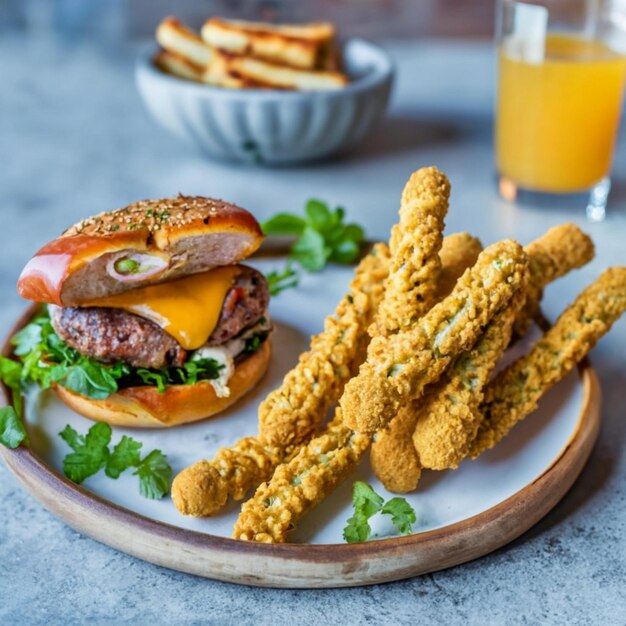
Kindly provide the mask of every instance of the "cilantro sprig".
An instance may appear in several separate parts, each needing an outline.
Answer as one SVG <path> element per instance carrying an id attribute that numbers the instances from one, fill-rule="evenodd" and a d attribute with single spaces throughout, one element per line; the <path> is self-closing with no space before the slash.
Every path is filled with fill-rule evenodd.
<path id="1" fill-rule="evenodd" d="M 395 497 L 385 502 L 382 496 L 376 493 L 371 486 L 362 481 L 356 481 L 353 486 L 353 494 L 352 498 L 354 513 L 348 520 L 343 532 L 344 540 L 349 543 L 365 542 L 371 535 L 371 528 L 369 522 L 370 518 L 377 513 L 391 516 L 392 523 L 401 534 L 407 534 L 412 531 L 412 527 L 416 520 L 416 515 L 414 510 L 403 497 Z"/>
<path id="2" fill-rule="evenodd" d="M 160 499 L 168 493 L 172 470 L 165 455 L 159 450 L 153 450 L 142 459 L 140 453 L 143 444 L 128 436 L 124 435 L 111 451 L 110 446 L 112 435 L 112 428 L 107 423 L 95 423 L 84 436 L 68 425 L 59 434 L 73 451 L 63 458 L 63 471 L 68 478 L 78 484 L 104 468 L 105 474 L 112 479 L 116 479 L 129 468 L 135 468 L 133 475 L 139 476 L 139 490 L 142 496 L 151 499 Z"/>
<path id="3" fill-rule="evenodd" d="M 270 292 L 275 295 L 298 284 L 297 274 L 292 264 L 297 263 L 307 271 L 316 272 L 324 268 L 328 262 L 351 264 L 358 259 L 364 236 L 364 230 L 355 223 L 344 223 L 345 211 L 340 206 L 332 210 L 322 200 L 312 199 L 306 203 L 304 217 L 287 213 L 279 213 L 263 223 L 262 228 L 266 235 L 289 236 L 298 237 L 290 249 L 288 264 L 282 272 L 272 272 L 267 275 L 270 286 Z"/>

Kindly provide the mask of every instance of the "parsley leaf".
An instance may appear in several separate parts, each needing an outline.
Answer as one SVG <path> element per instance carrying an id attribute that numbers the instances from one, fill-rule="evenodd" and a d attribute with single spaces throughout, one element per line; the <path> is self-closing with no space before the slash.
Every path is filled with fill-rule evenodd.
<path id="1" fill-rule="evenodd" d="M 287 235 L 301 235 L 306 225 L 306 221 L 302 218 L 297 216 L 285 213 L 279 213 L 274 216 L 262 224 L 262 229 L 266 235 L 284 236 Z"/>
<path id="2" fill-rule="evenodd" d="M 16 333 L 10 341 L 14 347 L 14 353 L 19 356 L 26 355 L 37 347 L 37 345 L 43 341 L 43 330 L 46 320 L 46 316 L 38 316 L 32 320 L 29 324 Z"/>
<path id="3" fill-rule="evenodd" d="M 347 525 L 344 529 L 343 534 L 344 539 L 349 543 L 353 543 L 366 541 L 370 536 L 371 532 L 371 528 L 368 521 L 374 514 L 381 510 L 384 501 L 382 497 L 375 492 L 367 483 L 360 481 L 356 481 L 353 486 L 353 494 L 352 499 L 354 510 L 354 515 L 348 519 Z"/>
<path id="4" fill-rule="evenodd" d="M 70 480 L 79 484 L 104 467 L 106 476 L 116 480 L 126 469 L 136 467 L 134 474 L 139 476 L 139 491 L 145 498 L 159 499 L 168 493 L 172 470 L 167 461 L 167 457 L 159 450 L 154 450 L 141 460 L 140 453 L 143 444 L 125 434 L 110 452 L 109 445 L 111 441 L 112 429 L 107 423 L 95 423 L 84 436 L 68 425 L 59 434 L 73 451 L 63 459 L 63 471 Z M 3 423 L 0 414 L 0 428 Z"/>
<path id="5" fill-rule="evenodd" d="M 302 235 L 295 243 L 292 247 L 290 257 L 299 262 L 302 267 L 312 272 L 320 271 L 326 264 L 332 252 L 331 248 L 326 245 L 323 235 L 310 226 L 307 226 Z"/>
<path id="6" fill-rule="evenodd" d="M 356 481 L 353 486 L 353 503 L 355 511 L 369 518 L 382 509 L 384 500 L 380 495 L 376 493 L 370 485 L 362 481 Z"/>
<path id="7" fill-rule="evenodd" d="M 63 470 L 65 475 L 74 482 L 80 484 L 88 477 L 98 472 L 105 464 L 109 456 L 109 446 L 112 431 L 110 426 L 105 423 L 96 423 L 89 430 L 86 436 L 79 435 L 71 426 L 67 425 L 60 435 L 74 451 L 63 458 Z"/>
<path id="8" fill-rule="evenodd" d="M 117 479 L 121 473 L 130 467 L 135 467 L 139 465 L 140 459 L 139 451 L 143 444 L 126 435 L 125 434 L 115 447 L 106 462 L 105 473 L 109 478 Z"/>
<path id="9" fill-rule="evenodd" d="M 377 513 L 391 515 L 392 522 L 401 534 L 409 534 L 416 519 L 416 513 L 404 498 L 394 497 L 385 503 L 383 498 L 373 490 L 371 486 L 361 481 L 356 481 L 353 486 L 353 500 L 354 514 L 348 521 L 342 535 L 347 543 L 365 542 L 371 536 L 371 528 L 368 520 Z"/>
<path id="10" fill-rule="evenodd" d="M 21 443 L 27 439 L 27 434 L 24 426 L 17 414 L 15 410 L 12 406 L 7 406 L 0 409 L 0 442 L 7 447 L 13 449 L 18 447 Z"/>
<path id="11" fill-rule="evenodd" d="M 352 223 L 344 223 L 345 211 L 340 206 L 331 211 L 327 204 L 318 199 L 310 199 L 306 204 L 304 217 L 283 213 L 278 214 L 262 224 L 262 229 L 266 235 L 289 235 L 298 237 L 290 250 L 290 259 L 298 263 L 304 268 L 313 272 L 321 270 L 329 261 L 346 264 L 350 264 L 357 260 L 364 237 L 364 231 L 359 225 Z"/>
<path id="12" fill-rule="evenodd" d="M 134 474 L 139 476 L 140 484 L 140 493 L 145 497 L 151 499 L 160 499 L 169 491 L 169 484 L 172 474 L 172 470 L 167 461 L 167 457 L 159 450 L 154 450 L 141 461 Z"/>
<path id="13" fill-rule="evenodd" d="M 270 295 L 275 296 L 287 289 L 297 287 L 299 280 L 298 274 L 291 263 L 288 263 L 283 270 L 279 272 L 274 270 L 266 274 Z"/>
<path id="14" fill-rule="evenodd" d="M 22 365 L 19 363 L 3 356 L 0 356 L 0 379 L 5 385 L 11 389 L 13 406 L 17 417 L 21 416 L 23 404 L 22 397 L 22 387 L 21 383 L 22 377 Z"/>
<path id="15" fill-rule="evenodd" d="M 381 510 L 382 514 L 388 514 L 392 516 L 392 522 L 401 534 L 409 534 L 412 530 L 412 526 L 416 521 L 416 515 L 414 510 L 403 497 L 395 497 L 385 503 Z"/>
<path id="16" fill-rule="evenodd" d="M 108 367 L 86 357 L 81 357 L 72 365 L 61 365 L 53 366 L 50 379 L 81 395 L 94 399 L 105 399 L 118 390 L 118 385 L 115 377 Z"/>

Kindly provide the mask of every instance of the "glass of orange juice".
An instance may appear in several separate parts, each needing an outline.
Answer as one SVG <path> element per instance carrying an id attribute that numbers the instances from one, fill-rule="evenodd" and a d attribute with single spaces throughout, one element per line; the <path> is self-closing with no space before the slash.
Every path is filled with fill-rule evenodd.
<path id="1" fill-rule="evenodd" d="M 499 0 L 497 26 L 498 60 L 498 82 L 495 131 L 495 148 L 500 194 L 511 201 L 520 198 L 537 199 L 542 204 L 558 199 L 584 200 L 588 217 L 593 220 L 603 220 L 610 187 L 610 176 L 621 114 L 626 76 L 626 0 L 547 0 L 522 2 Z"/>

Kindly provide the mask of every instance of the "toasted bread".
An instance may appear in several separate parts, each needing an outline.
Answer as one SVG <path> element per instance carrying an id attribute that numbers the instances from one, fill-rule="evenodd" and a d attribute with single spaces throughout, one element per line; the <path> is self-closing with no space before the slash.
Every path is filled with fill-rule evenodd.
<path id="1" fill-rule="evenodd" d="M 156 40 L 163 49 L 178 56 L 199 67 L 204 68 L 209 64 L 213 56 L 212 49 L 198 35 L 175 18 L 169 17 L 163 20 L 159 25 L 156 31 Z"/>
<path id="2" fill-rule="evenodd" d="M 244 81 L 248 85 L 278 89 L 292 89 L 304 91 L 329 90 L 339 89 L 348 83 L 347 77 L 341 73 L 335 72 L 299 70 L 243 56 L 226 54 L 217 50 L 213 60 L 207 69 L 205 81 L 217 84 L 220 76 L 226 76 L 236 81 Z M 238 86 L 236 85 L 227 85 L 223 86 Z"/>
<path id="3" fill-rule="evenodd" d="M 166 50 L 161 50 L 154 57 L 153 62 L 158 68 L 167 73 L 185 79 L 199 82 L 203 82 L 204 68 L 196 65 L 184 57 Z"/>
<path id="4" fill-rule="evenodd" d="M 322 69 L 329 55 L 328 50 L 332 43 L 335 33 L 334 28 L 331 24 L 325 23 L 302 25 L 289 25 L 277 26 L 270 24 L 212 18 L 204 24 L 201 31 L 202 37 L 206 43 L 213 47 L 233 54 L 244 55 L 302 69 Z"/>
<path id="5" fill-rule="evenodd" d="M 157 283 L 235 263 L 255 252 L 261 244 L 263 237 L 259 224 L 249 212 L 235 205 L 214 199 L 191 196 L 179 196 L 175 198 L 141 201 L 124 208 L 95 216 L 77 224 L 39 250 L 25 267 L 18 281 L 18 290 L 21 296 L 32 301 L 56 304 L 62 306 L 78 306 L 93 299 L 117 294 L 140 286 Z M 140 280 L 123 282 L 110 268 L 110 264 L 120 257 L 150 258 L 159 269 L 158 273 L 137 276 Z"/>

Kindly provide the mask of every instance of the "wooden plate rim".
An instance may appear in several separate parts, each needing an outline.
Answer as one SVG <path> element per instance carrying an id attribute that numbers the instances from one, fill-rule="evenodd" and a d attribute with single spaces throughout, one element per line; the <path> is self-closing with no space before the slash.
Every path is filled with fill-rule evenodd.
<path id="1" fill-rule="evenodd" d="M 576 428 L 570 439 L 548 468 L 532 482 L 505 500 L 476 515 L 443 527 L 410 535 L 353 544 L 263 544 L 241 541 L 183 528 L 149 518 L 106 500 L 73 483 L 50 467 L 30 448 L 22 447 L 12 450 L 0 445 L 0 454 L 9 468 L 27 490 L 49 510 L 78 531 L 115 548 L 156 564 L 215 579 L 258 586 L 303 588 L 351 586 L 387 582 L 457 565 L 483 556 L 510 542 L 528 530 L 552 509 L 571 487 L 587 461 L 599 432 L 601 395 L 598 378 L 586 358 L 579 366 L 583 389 L 581 408 Z M 298 577 L 288 581 L 267 571 L 267 580 L 253 575 L 247 577 L 241 572 L 201 572 L 170 564 L 164 559 L 157 559 L 129 546 L 123 546 L 102 536 L 94 528 L 78 523 L 63 514 L 67 506 L 90 512 L 158 538 L 176 542 L 197 550 L 266 559 L 272 557 L 299 561 L 307 565 L 335 563 L 345 563 L 346 581 L 316 579 L 311 583 L 300 586 Z M 392 568 L 369 578 L 350 578 L 351 564 L 388 559 L 390 563 L 399 555 L 453 538 L 463 541 L 465 535 L 478 528 L 490 533 L 495 525 L 513 511 L 526 507 L 531 502 L 540 502 L 536 511 L 490 544 L 490 548 L 471 553 L 469 558 L 444 560 L 432 568 L 396 571 Z M 10 338 L 34 315 L 38 305 L 32 305 L 21 315 L 2 346 L 2 355 L 11 354 Z M 0 389 L 0 407 L 8 405 L 9 391 L 2 385 Z M 30 481 L 38 482 L 51 491 L 45 497 L 31 485 Z M 543 492 L 551 485 L 553 491 L 548 499 L 542 501 Z"/>

